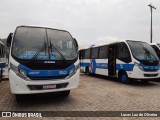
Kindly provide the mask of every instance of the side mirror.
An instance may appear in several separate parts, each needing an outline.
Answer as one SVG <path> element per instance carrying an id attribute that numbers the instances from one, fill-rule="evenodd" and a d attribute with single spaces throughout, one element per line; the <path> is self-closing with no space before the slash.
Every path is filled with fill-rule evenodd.
<path id="1" fill-rule="evenodd" d="M 77 40 L 74 38 L 75 44 L 76 44 L 77 52 L 79 48 Z"/>
<path id="2" fill-rule="evenodd" d="M 11 33 L 8 35 L 7 42 L 7 46 L 10 47 L 12 39 L 13 33 Z"/>

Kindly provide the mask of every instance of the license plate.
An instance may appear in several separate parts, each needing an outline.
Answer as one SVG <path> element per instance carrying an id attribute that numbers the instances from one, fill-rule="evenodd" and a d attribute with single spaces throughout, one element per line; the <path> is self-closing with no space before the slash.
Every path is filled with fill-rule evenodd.
<path id="1" fill-rule="evenodd" d="M 56 85 L 43 85 L 43 89 L 55 89 L 56 87 Z"/>

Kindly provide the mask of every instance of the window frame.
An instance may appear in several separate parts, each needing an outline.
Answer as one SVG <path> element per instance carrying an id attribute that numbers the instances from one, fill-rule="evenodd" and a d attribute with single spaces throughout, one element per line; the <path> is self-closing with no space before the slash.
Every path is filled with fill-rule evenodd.
<path id="1" fill-rule="evenodd" d="M 108 59 L 108 45 L 103 45 L 105 46 L 100 46 L 99 48 L 99 52 L 98 59 Z M 105 52 L 103 52 L 103 55 L 101 56 L 100 57 L 100 52 L 103 47 L 103 51 L 106 50 L 106 53 L 106 54 L 104 54 Z"/>
<path id="2" fill-rule="evenodd" d="M 99 47 L 95 47 L 91 49 L 92 53 L 91 51 L 91 59 L 98 59 L 99 55 Z M 93 54 L 94 56 L 96 52 L 96 56 L 93 57 Z M 96 50 L 98 51 L 93 51 Z"/>
<path id="3" fill-rule="evenodd" d="M 87 49 L 85 49 L 84 55 L 84 59 L 90 59 L 91 57 L 91 49 L 89 48 Z M 87 58 L 86 56 L 86 52 L 88 52 L 89 51 Z"/>
<path id="4" fill-rule="evenodd" d="M 118 60 L 121 60 L 122 62 L 129 63 L 132 62 L 131 54 L 129 48 L 126 43 L 122 42 L 121 43 L 117 44 L 117 55 L 116 55 L 117 57 L 116 57 Z M 121 58 L 119 55 L 123 55 L 121 54 L 123 51 L 124 57 L 122 56 Z M 121 50 L 121 48 L 120 48 L 121 45 L 124 48 Z M 128 56 L 127 56 L 128 53 Z M 122 50 L 124 50 L 122 51 Z M 125 48 L 124 47 L 125 47 Z M 127 52 L 128 51 L 128 52 Z M 121 52 L 121 53 L 120 52 Z"/>

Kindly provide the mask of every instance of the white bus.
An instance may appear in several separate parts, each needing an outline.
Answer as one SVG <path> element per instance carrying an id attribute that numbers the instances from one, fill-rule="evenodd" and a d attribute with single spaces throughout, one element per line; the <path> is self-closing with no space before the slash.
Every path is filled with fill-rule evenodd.
<path id="1" fill-rule="evenodd" d="M 4 45 L 0 40 L 0 83 L 1 81 L 3 76 L 4 68 L 6 67 L 6 63 L 5 50 Z"/>
<path id="2" fill-rule="evenodd" d="M 81 71 L 86 73 L 87 74 L 96 74 L 119 78 L 118 79 L 122 82 L 125 83 L 130 83 L 132 79 L 140 80 L 145 83 L 146 83 L 150 80 L 156 79 L 160 76 L 159 73 L 160 66 L 159 65 L 159 59 L 152 47 L 147 43 L 145 42 L 129 40 L 125 40 L 123 41 L 115 42 L 115 43 L 98 46 L 96 46 L 89 48 L 80 50 L 80 55 L 79 53 Z"/>
<path id="3" fill-rule="evenodd" d="M 150 43 L 150 44 L 157 54 L 157 55 L 159 58 L 160 60 L 160 43 Z"/>
<path id="4" fill-rule="evenodd" d="M 79 67 L 78 48 L 78 44 L 75 38 L 72 38 L 71 34 L 67 31 L 43 27 L 27 26 L 18 26 L 15 31 L 13 35 L 11 33 L 8 37 L 7 41 L 7 45 L 10 46 L 9 61 L 9 80 L 10 84 L 11 92 L 16 95 L 17 100 L 21 99 L 23 94 L 35 94 L 40 93 L 57 92 L 61 92 L 65 96 L 69 95 L 71 89 L 78 87 L 79 81 Z"/>

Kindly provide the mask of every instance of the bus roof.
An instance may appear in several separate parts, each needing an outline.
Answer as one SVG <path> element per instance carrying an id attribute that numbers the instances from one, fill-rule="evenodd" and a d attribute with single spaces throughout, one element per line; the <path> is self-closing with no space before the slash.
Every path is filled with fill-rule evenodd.
<path id="1" fill-rule="evenodd" d="M 160 44 L 160 43 L 148 43 L 151 45 L 155 45 Z"/>
<path id="2" fill-rule="evenodd" d="M 58 29 L 53 28 L 42 26 L 30 26 L 24 25 L 20 25 L 19 27 L 18 25 L 16 29 L 20 27 L 24 27 L 35 28 L 40 28 L 49 29 L 61 31 L 67 32 L 69 31 Z"/>
<path id="3" fill-rule="evenodd" d="M 102 44 L 103 43 L 95 45 L 91 45 L 90 47 L 81 48 L 80 50 L 91 48 L 102 46 L 115 44 L 127 41 L 134 41 L 138 42 L 142 42 L 144 41 L 134 40 L 129 40 L 128 39 L 126 40 L 113 40 L 107 41 Z"/>

